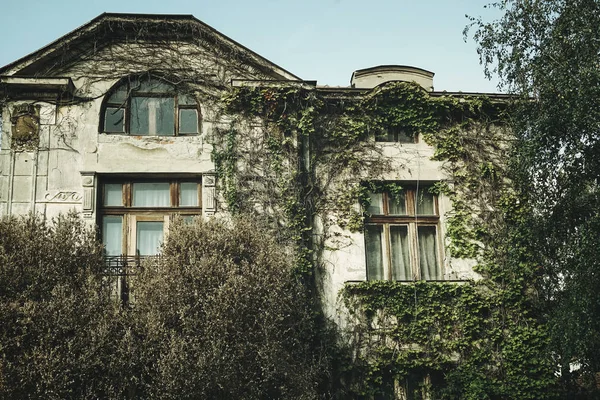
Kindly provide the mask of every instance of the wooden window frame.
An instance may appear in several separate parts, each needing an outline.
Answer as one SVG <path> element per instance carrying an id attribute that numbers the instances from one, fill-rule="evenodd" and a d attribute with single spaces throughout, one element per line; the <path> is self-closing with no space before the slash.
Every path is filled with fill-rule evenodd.
<path id="1" fill-rule="evenodd" d="M 173 85 L 171 91 L 142 92 L 135 89 L 132 84 L 134 81 L 127 79 L 118 83 L 106 94 L 104 103 L 101 109 L 101 114 L 99 132 L 111 135 L 124 135 L 139 136 L 162 137 L 195 136 L 201 134 L 201 124 L 202 120 L 201 115 L 200 108 L 197 104 L 179 104 L 179 98 L 186 94 L 179 93 Z M 145 134 L 131 134 L 131 113 L 132 107 L 131 102 L 133 98 L 174 98 L 173 114 L 174 118 L 174 126 L 173 135 Z M 197 117 L 197 133 L 179 133 L 179 118 L 180 110 L 195 110 Z M 115 132 L 105 130 L 106 116 L 109 108 L 118 109 L 123 110 L 124 115 L 123 120 L 123 130 Z M 127 95 L 125 100 L 121 102 L 110 102 L 113 93 L 114 94 L 125 86 Z M 145 79 L 161 81 L 164 85 L 171 85 L 157 78 Z M 145 80 L 139 79 L 140 82 Z"/>
<path id="2" fill-rule="evenodd" d="M 375 135 L 375 141 L 379 143 L 392 143 L 411 144 L 415 144 L 419 142 L 417 133 L 412 136 L 407 135 L 403 129 L 395 128 L 388 128 L 385 135 Z M 400 136 L 405 136 L 408 140 L 400 140 Z M 393 135 L 393 140 L 388 140 L 388 136 Z"/>
<path id="3" fill-rule="evenodd" d="M 200 178 L 149 179 L 143 178 L 106 178 L 101 180 L 99 186 L 98 205 L 99 203 L 98 222 L 99 226 L 102 226 L 102 218 L 105 216 L 122 216 L 122 251 L 124 255 L 136 256 L 133 254 L 129 254 L 132 243 L 129 243 L 132 237 L 132 222 L 138 219 L 143 220 L 165 220 L 165 233 L 168 229 L 168 221 L 175 215 L 181 215 L 182 217 L 202 215 L 202 183 Z M 170 205 L 159 207 L 133 206 L 133 185 L 137 183 L 169 183 L 169 193 Z M 198 192 L 198 206 L 179 206 L 180 200 L 180 188 L 182 183 L 193 183 L 197 184 Z M 122 205 L 105 205 L 105 184 L 120 184 L 122 192 Z"/>
<path id="4" fill-rule="evenodd" d="M 439 227 L 440 223 L 438 195 L 433 195 L 433 202 L 434 214 L 429 215 L 416 213 L 416 201 L 417 191 L 429 190 L 430 186 L 402 186 L 405 197 L 405 205 L 406 215 L 391 215 L 389 211 L 390 193 L 386 191 L 375 192 L 382 195 L 382 214 L 367 214 L 365 218 L 365 228 L 369 226 L 382 226 L 382 241 L 381 245 L 383 265 L 378 266 L 383 270 L 383 280 L 392 280 L 392 260 L 390 228 L 394 226 L 406 226 L 409 245 L 409 257 L 412 279 L 398 281 L 407 281 L 424 280 L 422 277 L 419 256 L 418 229 L 423 226 L 435 227 L 435 241 L 438 276 L 443 279 L 443 250 Z M 367 236 L 365 231 L 365 263 L 367 275 L 367 280 L 373 280 L 369 276 L 369 271 L 366 240 Z"/>

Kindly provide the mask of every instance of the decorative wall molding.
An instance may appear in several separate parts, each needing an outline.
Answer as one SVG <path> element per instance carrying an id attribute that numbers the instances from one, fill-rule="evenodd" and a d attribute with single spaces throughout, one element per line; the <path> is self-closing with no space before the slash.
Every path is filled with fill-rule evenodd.
<path id="1" fill-rule="evenodd" d="M 95 196 L 95 183 L 96 181 L 94 172 L 81 172 L 82 177 L 83 195 L 83 214 L 84 218 L 92 218 L 95 210 L 95 206 L 94 202 Z"/>
<path id="2" fill-rule="evenodd" d="M 216 173 L 205 173 L 202 177 L 202 188 L 203 212 L 204 216 L 213 216 L 216 211 Z"/>
<path id="3" fill-rule="evenodd" d="M 83 196 L 79 191 L 75 190 L 64 190 L 60 191 L 56 190 L 50 190 L 45 193 L 44 197 L 44 201 L 40 201 L 43 203 L 59 203 L 80 204 Z"/>

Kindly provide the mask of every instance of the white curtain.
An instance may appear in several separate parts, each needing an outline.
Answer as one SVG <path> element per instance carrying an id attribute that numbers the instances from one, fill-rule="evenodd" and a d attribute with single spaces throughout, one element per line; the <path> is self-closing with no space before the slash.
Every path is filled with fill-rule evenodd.
<path id="1" fill-rule="evenodd" d="M 183 207 L 186 206 L 198 206 L 198 183 L 180 183 L 180 201 L 179 205 Z"/>
<path id="2" fill-rule="evenodd" d="M 366 254 L 367 270 L 367 278 L 370 280 L 383 280 L 384 278 L 383 270 L 382 243 L 382 226 L 369 225 L 365 227 Z"/>
<path id="3" fill-rule="evenodd" d="M 420 263 L 421 278 L 427 280 L 437 280 L 441 279 L 441 271 L 437 257 L 436 231 L 436 227 L 432 226 L 419 226 L 418 229 L 419 259 Z"/>
<path id="4" fill-rule="evenodd" d="M 408 236 L 408 230 L 407 226 L 390 226 L 390 230 L 392 265 L 392 280 L 412 280 L 412 276 L 410 262 L 410 258 Z"/>
<path id="5" fill-rule="evenodd" d="M 123 201 L 122 184 L 119 183 L 115 184 L 104 184 L 104 206 L 123 206 Z"/>
<path id="6" fill-rule="evenodd" d="M 170 136 L 174 135 L 174 99 L 166 97 L 157 98 L 147 97 L 132 97 L 131 102 L 130 133 L 137 135 L 149 135 L 153 136 L 157 135 Z"/>
<path id="7" fill-rule="evenodd" d="M 367 209 L 367 213 L 374 215 L 382 215 L 383 213 L 383 206 L 382 193 L 370 193 L 370 203 Z"/>
<path id="8" fill-rule="evenodd" d="M 163 238 L 163 221 L 138 221 L 136 225 L 136 231 L 137 241 L 136 246 L 138 254 L 142 256 L 155 255 L 159 253 L 160 248 Z"/>
<path id="9" fill-rule="evenodd" d="M 171 205 L 170 200 L 170 183 L 133 183 L 133 207 L 168 207 Z"/>
<path id="10" fill-rule="evenodd" d="M 417 215 L 435 215 L 434 202 L 434 198 L 433 194 L 429 193 L 429 188 L 425 187 L 420 188 L 416 194 L 417 211 Z"/>
<path id="11" fill-rule="evenodd" d="M 102 238 L 106 253 L 107 256 L 117 256 L 122 254 L 122 216 L 104 216 L 102 220 Z"/>
<path id="12" fill-rule="evenodd" d="M 406 209 L 406 205 L 405 194 L 406 193 L 402 192 L 395 196 L 391 193 L 388 194 L 388 207 L 390 215 L 407 215 Z"/>

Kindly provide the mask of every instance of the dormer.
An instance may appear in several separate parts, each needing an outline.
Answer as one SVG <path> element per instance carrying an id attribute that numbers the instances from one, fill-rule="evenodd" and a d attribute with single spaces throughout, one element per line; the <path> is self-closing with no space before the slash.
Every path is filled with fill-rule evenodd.
<path id="1" fill-rule="evenodd" d="M 353 72 L 351 79 L 351 85 L 353 88 L 366 89 L 371 89 L 381 84 L 392 81 L 397 81 L 414 82 L 421 86 L 428 91 L 433 91 L 433 79 L 434 73 L 420 68 L 408 66 L 396 65 L 384 65 L 357 70 Z"/>

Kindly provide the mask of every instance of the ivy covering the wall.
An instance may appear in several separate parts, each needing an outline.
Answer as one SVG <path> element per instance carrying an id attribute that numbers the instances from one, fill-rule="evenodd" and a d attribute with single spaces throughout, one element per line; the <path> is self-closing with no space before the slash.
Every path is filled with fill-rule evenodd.
<path id="1" fill-rule="evenodd" d="M 239 87 L 224 98 L 224 113 L 239 117 L 215 132 L 213 154 L 227 207 L 233 212 L 259 215 L 268 219 L 280 240 L 295 243 L 297 272 L 319 293 L 314 271 L 321 266 L 323 251 L 330 236 L 330 227 L 337 226 L 351 232 L 363 229 L 365 206 L 368 202 L 368 192 L 374 190 L 392 165 L 373 137 L 398 128 L 410 136 L 419 135 L 436 150 L 433 159 L 441 162 L 449 179 L 433 186 L 431 190 L 450 198 L 454 209 L 446 218 L 446 247 L 449 257 L 475 259 L 483 279 L 477 282 L 449 283 L 416 282 L 412 284 L 381 281 L 348 284 L 340 294 L 352 324 L 344 338 L 350 340 L 353 356 L 346 363 L 348 395 L 357 398 L 388 397 L 397 395 L 403 386 L 417 397 L 476 399 L 548 399 L 553 378 L 546 333 L 533 312 L 535 267 L 529 262 L 517 232 L 507 228 L 525 211 L 505 172 L 512 139 L 504 127 L 506 106 L 482 97 L 433 96 L 414 84 L 390 83 L 359 95 L 342 95 L 307 87 Z M 522 258 L 522 264 L 505 262 L 509 256 Z"/>

